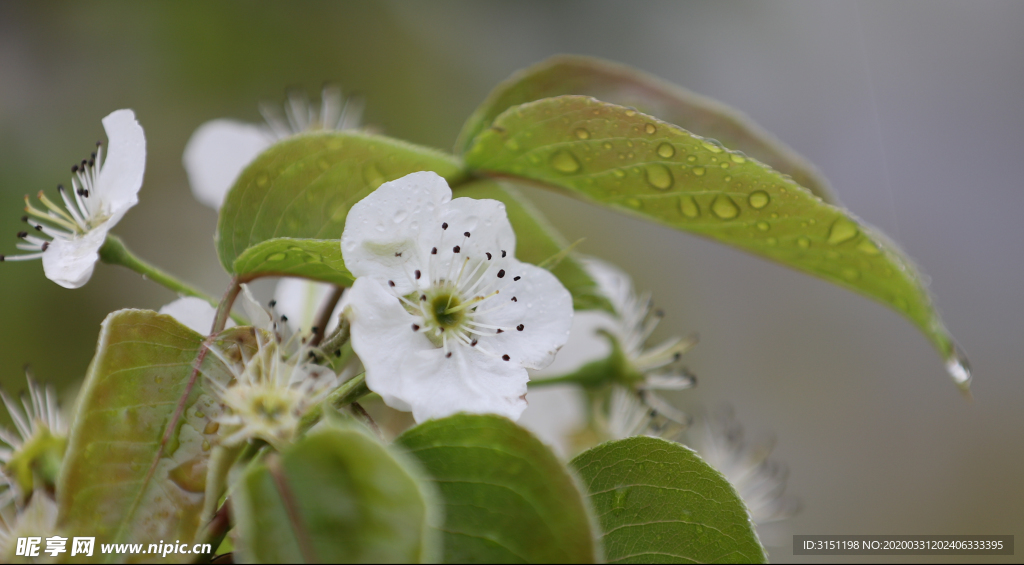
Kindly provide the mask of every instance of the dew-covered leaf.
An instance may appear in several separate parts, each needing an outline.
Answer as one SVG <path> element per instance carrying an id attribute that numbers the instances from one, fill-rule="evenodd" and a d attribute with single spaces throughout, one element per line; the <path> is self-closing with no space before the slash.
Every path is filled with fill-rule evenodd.
<path id="1" fill-rule="evenodd" d="M 611 309 L 610 305 L 598 288 L 597 284 L 571 253 L 565 254 L 571 245 L 517 189 L 484 179 L 463 185 L 454 191 L 454 197 L 465 197 L 498 200 L 505 204 L 509 220 L 516 235 L 516 255 L 519 260 L 537 265 L 543 265 L 553 259 L 556 264 L 549 268 L 573 296 L 574 308 L 578 310 L 595 309 Z"/>
<path id="2" fill-rule="evenodd" d="M 444 543 L 444 562 L 449 563 L 591 563 L 600 560 L 586 504 L 574 480 L 550 450 L 528 432 L 506 419 L 497 416 L 460 414 L 439 420 L 428 421 L 405 432 L 394 442 L 408 449 L 423 465 L 437 487 L 445 504 Z"/>
<path id="3" fill-rule="evenodd" d="M 505 178 L 526 180 L 657 223 L 707 236 L 805 272 L 878 300 L 909 318 L 942 353 L 955 380 L 965 388 L 970 378 L 956 347 L 933 306 L 922 276 L 903 252 L 880 233 L 845 210 L 825 202 L 780 173 L 763 164 L 682 129 L 632 109 L 581 96 L 562 96 L 513 107 L 495 119 L 493 126 L 480 133 L 465 156 L 466 164 L 479 172 Z"/>
<path id="4" fill-rule="evenodd" d="M 478 134 L 491 125 L 495 118 L 510 107 L 542 99 L 565 95 L 585 95 L 623 106 L 632 106 L 643 112 L 707 138 L 715 139 L 728 148 L 743 152 L 790 176 L 798 183 L 828 202 L 834 202 L 828 183 L 812 164 L 739 111 L 713 99 L 698 94 L 631 67 L 591 57 L 559 55 L 517 72 L 497 87 L 466 122 L 456 145 L 457 153 L 464 152 Z"/>
<path id="5" fill-rule="evenodd" d="M 202 389 L 203 376 L 225 383 L 230 377 L 215 356 L 206 355 L 194 386 L 188 386 L 203 337 L 177 322 L 173 317 L 142 310 L 123 310 L 110 314 L 103 323 L 95 357 L 91 363 L 77 401 L 69 442 L 57 488 L 60 524 L 68 532 L 96 537 L 96 548 L 102 543 L 155 543 L 161 540 L 178 540 L 191 544 L 200 526 L 199 519 L 203 505 L 207 466 L 212 443 L 216 441 L 217 426 L 212 420 L 221 412 L 216 400 Z M 251 328 L 236 328 L 222 333 L 215 342 L 227 352 L 236 346 L 253 348 Z M 161 448 L 162 440 L 187 390 L 184 409 L 166 445 Z M 175 562 L 190 561 L 192 556 L 177 554 L 166 557 Z M 116 558 L 95 553 L 94 560 Z M 126 558 L 145 561 L 144 554 Z"/>
<path id="6" fill-rule="evenodd" d="M 569 465 L 577 472 L 588 491 L 591 504 L 602 528 L 605 554 L 608 563 L 765 563 L 767 557 L 756 536 L 745 506 L 730 483 L 691 450 L 676 443 L 649 437 L 635 437 L 602 444 L 577 456 Z"/>
<path id="7" fill-rule="evenodd" d="M 274 563 L 409 563 L 432 562 L 437 558 L 438 532 L 428 523 L 435 503 L 415 464 L 359 431 L 325 422 L 279 456 L 274 454 L 264 461 L 248 468 L 232 492 L 233 510 L 239 534 L 237 552 L 247 562 Z"/>
<path id="8" fill-rule="evenodd" d="M 246 249 L 234 262 L 234 272 L 243 276 L 275 276 L 302 277 L 344 286 L 350 286 L 354 279 L 345 266 L 337 240 L 308 239 L 299 239 L 283 237 L 266 240 Z"/>
<path id="9" fill-rule="evenodd" d="M 418 171 L 434 171 L 451 182 L 461 178 L 462 168 L 455 158 L 436 151 L 384 137 L 356 131 L 331 131 L 295 136 L 272 146 L 245 169 L 229 192 L 220 211 L 217 235 L 217 249 L 222 264 L 226 270 L 244 280 L 282 273 L 345 285 L 350 276 L 344 268 L 339 242 L 349 209 L 381 184 Z M 267 241 L 285 239 L 280 245 Z"/>

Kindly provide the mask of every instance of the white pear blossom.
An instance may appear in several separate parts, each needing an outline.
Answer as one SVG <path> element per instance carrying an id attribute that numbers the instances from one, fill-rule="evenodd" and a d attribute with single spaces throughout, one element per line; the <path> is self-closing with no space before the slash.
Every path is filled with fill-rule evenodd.
<path id="1" fill-rule="evenodd" d="M 785 494 L 787 471 L 785 467 L 769 458 L 773 447 L 770 443 L 750 444 L 744 440 L 742 427 L 734 418 L 731 410 L 724 409 L 713 416 L 702 418 L 700 422 L 687 432 L 688 444 L 711 466 L 720 471 L 735 488 L 750 512 L 752 520 L 758 525 L 790 518 L 800 509 L 800 503 L 795 497 Z"/>
<path id="2" fill-rule="evenodd" d="M 669 419 L 681 424 L 687 424 L 687 416 L 657 395 L 658 391 L 684 390 L 695 386 L 695 378 L 679 365 L 680 357 L 696 343 L 696 337 L 672 337 L 653 347 L 647 347 L 647 341 L 664 315 L 661 311 L 652 312 L 650 293 L 636 294 L 630 277 L 619 269 L 603 261 L 588 257 L 577 258 L 597 284 L 601 293 L 608 299 L 615 314 L 599 311 L 577 312 L 570 340 L 559 356 L 561 367 L 571 366 L 579 368 L 587 363 L 607 358 L 617 362 L 616 386 L 622 386 L 634 391 L 648 408 Z M 625 405 L 609 401 L 605 408 Z"/>
<path id="3" fill-rule="evenodd" d="M 17 555 L 18 538 L 37 537 L 44 539 L 58 534 L 57 520 L 58 516 L 58 505 L 44 490 L 36 490 L 25 506 L 13 505 L 0 509 L 0 562 L 6 563 L 27 562 L 50 562 L 52 556 L 46 552 L 45 540 L 40 544 L 38 557 L 32 558 Z"/>
<path id="4" fill-rule="evenodd" d="M 341 383 L 340 379 L 330 368 L 316 364 L 317 357 L 324 357 L 319 351 L 298 341 L 285 323 L 279 323 L 253 299 L 248 287 L 243 287 L 243 305 L 255 329 L 257 351 L 250 356 L 243 349 L 236 352 L 222 351 L 214 347 L 210 350 L 229 370 L 233 378 L 226 385 L 211 378 L 207 380 L 226 411 L 213 420 L 219 424 L 222 445 L 232 446 L 254 439 L 262 439 L 280 449 L 294 439 L 303 415 L 318 404 Z"/>
<path id="5" fill-rule="evenodd" d="M 97 149 L 91 156 L 72 167 L 72 188 L 70 196 L 62 184 L 57 187 L 64 205 L 60 206 L 40 191 L 37 196 L 44 207 L 36 209 L 25 196 L 27 215 L 22 219 L 35 229 L 17 234 L 24 241 L 16 246 L 29 254 L 0 256 L 0 261 L 42 259 L 45 276 L 65 288 L 79 288 L 89 280 L 108 232 L 138 200 L 137 194 L 142 185 L 145 166 L 146 144 L 144 133 L 130 109 L 116 110 L 102 120 L 109 142 L 109 149 L 104 159 L 102 143 L 97 142 Z"/>
<path id="6" fill-rule="evenodd" d="M 267 124 L 257 125 L 224 119 L 206 122 L 195 131 L 186 146 L 183 161 L 194 196 L 203 204 L 218 211 L 228 191 L 244 168 L 258 155 L 277 141 L 306 131 L 351 129 L 358 127 L 362 112 L 362 102 L 358 99 L 343 99 L 340 89 L 326 85 L 321 96 L 320 110 L 311 105 L 305 93 L 297 90 L 289 93 L 283 114 L 276 106 L 268 104 L 261 105 L 260 110 Z"/>
<path id="7" fill-rule="evenodd" d="M 496 413 L 516 420 L 526 407 L 527 370 L 547 367 L 568 337 L 573 312 L 571 295 L 549 271 L 515 260 L 515 237 L 502 203 L 493 200 L 451 199 L 451 191 L 444 179 L 431 172 L 418 172 L 385 184 L 350 209 L 341 243 L 346 266 L 357 278 L 345 300 L 345 312 L 351 324 L 352 346 L 366 369 L 366 384 L 394 409 L 412 412 L 417 422 L 461 412 Z"/>
<path id="8" fill-rule="evenodd" d="M 54 482 L 66 447 L 68 428 L 60 412 L 55 391 L 52 387 L 40 385 L 27 373 L 28 390 L 21 398 L 21 406 L 0 389 L 0 396 L 15 426 L 15 431 L 0 427 L 0 467 L 9 485 L 16 487 L 23 493 L 33 492 L 37 476 Z"/>

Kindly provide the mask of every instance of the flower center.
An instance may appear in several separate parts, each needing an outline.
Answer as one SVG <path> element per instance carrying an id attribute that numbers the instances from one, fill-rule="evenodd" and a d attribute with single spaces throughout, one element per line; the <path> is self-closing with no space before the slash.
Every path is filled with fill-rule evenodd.
<path id="1" fill-rule="evenodd" d="M 457 329 L 462 323 L 465 317 L 465 309 L 458 308 L 462 302 L 456 294 L 448 292 L 443 292 L 436 295 L 431 302 L 431 310 L 433 314 L 436 325 L 447 330 Z"/>

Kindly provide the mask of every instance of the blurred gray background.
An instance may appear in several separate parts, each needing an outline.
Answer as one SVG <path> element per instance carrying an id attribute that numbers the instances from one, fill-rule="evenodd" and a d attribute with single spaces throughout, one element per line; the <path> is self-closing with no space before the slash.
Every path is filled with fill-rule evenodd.
<path id="1" fill-rule="evenodd" d="M 449 150 L 463 121 L 496 83 L 515 70 L 557 53 L 589 54 L 627 63 L 737 107 L 818 165 L 849 209 L 894 237 L 924 269 L 948 326 L 969 355 L 975 372 L 974 402 L 962 399 L 926 340 L 901 316 L 859 296 L 712 242 L 622 217 L 551 193 L 529 192 L 571 240 L 587 237 L 580 249 L 622 265 L 668 314 L 656 337 L 698 331 L 702 342 L 687 358 L 701 385 L 677 398 L 686 408 L 732 405 L 751 437 L 776 438 L 775 456 L 790 467 L 789 491 L 803 499 L 803 513 L 773 529 L 773 561 L 794 561 L 788 534 L 1014 534 L 1024 544 L 1024 415 L 1022 411 L 1024 236 L 1021 150 L 1024 145 L 1024 2 L 912 2 L 352 2 L 0 3 L 0 253 L 13 253 L 24 194 L 69 182 L 69 168 L 103 135 L 99 119 L 116 108 L 132 107 L 146 131 L 150 151 L 140 204 L 115 229 L 138 254 L 218 295 L 227 283 L 211 245 L 216 215 L 193 200 L 181 164 L 181 151 L 195 127 L 218 116 L 258 122 L 257 102 L 283 99 L 285 87 L 302 86 L 315 95 L 325 80 L 366 96 L 368 121 L 397 138 Z M 125 270 L 101 265 L 87 287 L 69 292 L 44 279 L 39 262 L 0 264 L 0 380 L 9 391 L 23 387 L 22 365 L 30 362 L 38 376 L 70 390 L 85 372 L 103 316 L 122 307 L 158 308 L 174 295 Z M 915 557 L 913 561 L 969 560 Z"/>

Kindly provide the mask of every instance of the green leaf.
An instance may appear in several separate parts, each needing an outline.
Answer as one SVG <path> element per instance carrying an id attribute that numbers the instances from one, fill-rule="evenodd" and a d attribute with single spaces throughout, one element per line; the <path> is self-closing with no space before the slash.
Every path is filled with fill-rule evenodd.
<path id="1" fill-rule="evenodd" d="M 444 561 L 448 563 L 508 563 L 539 562 L 590 563 L 600 560 L 585 502 L 573 479 L 548 448 L 526 431 L 505 418 L 496 416 L 460 414 L 439 420 L 432 420 L 408 430 L 395 441 L 418 458 L 437 485 L 445 504 L 444 543 Z"/>
<path id="2" fill-rule="evenodd" d="M 279 563 L 346 563 L 431 562 L 437 555 L 437 532 L 428 524 L 432 501 L 427 485 L 411 462 L 358 431 L 329 424 L 316 428 L 281 455 L 272 454 L 263 462 L 250 466 L 232 491 L 233 511 L 240 538 L 238 550 L 248 562 Z"/>
<path id="3" fill-rule="evenodd" d="M 417 171 L 431 170 L 452 182 L 460 180 L 463 174 L 460 163 L 449 155 L 385 137 L 354 131 L 333 131 L 299 135 L 280 142 L 263 153 L 245 169 L 229 192 L 220 213 L 217 235 L 217 250 L 224 269 L 244 281 L 263 276 L 284 274 L 343 284 L 351 283 L 351 276 L 344 268 L 339 242 L 349 208 L 382 184 Z"/>
<path id="4" fill-rule="evenodd" d="M 932 304 L 922 277 L 909 259 L 884 236 L 843 209 L 827 203 L 768 166 L 684 130 L 631 109 L 580 96 L 563 96 L 512 107 L 477 137 L 465 158 L 467 165 L 481 172 L 506 178 L 517 178 L 564 190 L 571 195 L 677 229 L 704 235 L 819 277 L 882 302 L 909 318 L 945 357 L 951 373 L 964 389 L 969 381 L 969 373 Z"/>
<path id="5" fill-rule="evenodd" d="M 630 106 L 707 138 L 716 139 L 727 148 L 743 152 L 792 177 L 795 181 L 826 201 L 835 203 L 829 184 L 812 164 L 739 111 L 713 99 L 698 94 L 628 66 L 590 57 L 559 55 L 518 72 L 497 87 L 466 122 L 456 145 L 456 153 L 464 153 L 475 137 L 492 124 L 495 118 L 510 107 L 542 99 L 565 95 L 584 95 L 624 106 Z"/>
<path id="6" fill-rule="evenodd" d="M 282 276 L 303 277 L 349 287 L 355 279 L 345 266 L 340 251 L 339 240 L 299 239 L 283 237 L 266 240 L 246 249 L 234 262 L 233 272 L 247 277 L 264 276 Z"/>
<path id="7" fill-rule="evenodd" d="M 507 214 L 516 235 L 516 255 L 519 260 L 536 265 L 542 264 L 566 250 L 570 245 L 535 207 L 517 189 L 489 180 L 479 180 L 462 186 L 456 190 L 454 196 L 498 200 L 505 204 Z M 602 309 L 611 311 L 612 307 L 599 289 L 597 284 L 577 260 L 570 253 L 549 270 L 572 293 L 575 310 Z"/>
<path id="8" fill-rule="evenodd" d="M 607 563 L 765 563 L 767 559 L 750 522 L 746 508 L 730 483 L 689 449 L 673 442 L 651 437 L 635 437 L 602 444 L 577 456 L 570 464 L 577 472 L 588 489 L 590 501 L 602 528 Z"/>
<path id="9" fill-rule="evenodd" d="M 178 540 L 191 544 L 200 525 L 210 448 L 217 430 L 211 419 L 220 410 L 215 399 L 204 392 L 201 381 L 205 376 L 226 383 L 230 377 L 213 355 L 205 356 L 199 381 L 186 398 L 181 419 L 161 451 L 162 438 L 186 390 L 203 337 L 168 316 L 142 310 L 122 310 L 111 314 L 103 321 L 96 355 L 91 363 L 77 401 L 69 442 L 57 488 L 60 522 L 67 531 L 95 534 L 97 547 L 102 543 L 155 543 L 161 540 Z M 251 328 L 238 328 L 222 333 L 217 342 L 226 348 L 227 342 L 253 348 Z M 171 560 L 188 561 L 191 557 L 175 554 Z M 95 560 L 105 559 L 97 552 Z"/>

